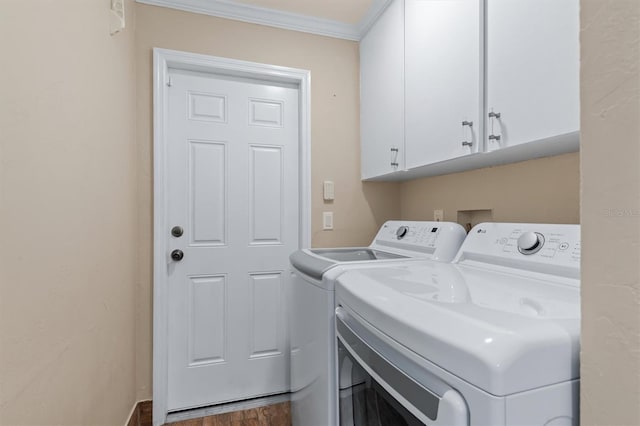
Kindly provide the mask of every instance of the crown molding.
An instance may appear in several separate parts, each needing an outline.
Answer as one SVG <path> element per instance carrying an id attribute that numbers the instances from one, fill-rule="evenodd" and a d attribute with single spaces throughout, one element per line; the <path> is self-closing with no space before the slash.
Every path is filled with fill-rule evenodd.
<path id="1" fill-rule="evenodd" d="M 392 2 L 394 0 L 373 0 L 372 4 L 360 21 L 357 25 L 357 31 L 359 35 L 359 40 L 365 35 L 382 14 Z"/>
<path id="2" fill-rule="evenodd" d="M 190 12 L 274 27 L 348 40 L 358 41 L 366 32 L 392 0 L 375 0 L 363 19 L 355 25 L 328 19 L 321 18 L 265 8 L 253 5 L 240 3 L 230 0 L 135 0 L 139 3 L 170 8 Z"/>

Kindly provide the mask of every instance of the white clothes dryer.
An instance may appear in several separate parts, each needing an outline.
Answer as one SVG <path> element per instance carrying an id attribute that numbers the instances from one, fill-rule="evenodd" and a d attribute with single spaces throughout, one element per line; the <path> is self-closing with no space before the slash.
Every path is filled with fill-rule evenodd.
<path id="1" fill-rule="evenodd" d="M 451 265 L 416 262 L 380 268 L 349 271 L 339 277 L 336 284 L 340 425 L 355 426 L 372 424 L 481 425 L 533 425 L 566 426 L 579 424 L 580 238 L 578 225 L 505 224 L 487 223 L 473 227 Z"/>
<path id="2" fill-rule="evenodd" d="M 347 270 L 376 265 L 388 265 L 403 261 L 426 260 L 441 262 L 451 262 L 467 234 L 459 224 L 444 222 L 401 221 L 389 221 L 382 226 L 370 246 L 366 247 L 323 249 L 305 249 L 294 252 L 290 257 L 293 277 L 292 281 L 290 310 L 292 419 L 293 426 L 332 426 L 338 423 L 335 369 L 336 352 L 334 283 L 336 278 Z"/>

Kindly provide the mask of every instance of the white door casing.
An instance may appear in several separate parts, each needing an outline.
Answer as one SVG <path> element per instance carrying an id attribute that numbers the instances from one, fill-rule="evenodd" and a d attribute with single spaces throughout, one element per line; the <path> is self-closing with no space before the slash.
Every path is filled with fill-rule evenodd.
<path id="1" fill-rule="evenodd" d="M 288 331 L 286 327 L 286 292 L 289 275 L 288 255 L 297 248 L 309 246 L 308 131 L 308 72 L 155 49 L 155 126 L 154 277 L 154 424 L 163 424 L 168 411 L 288 391 Z M 183 226 L 184 236 L 174 238 L 170 233 L 172 226 Z M 183 250 L 184 258 L 180 261 L 171 260 L 171 251 Z"/>

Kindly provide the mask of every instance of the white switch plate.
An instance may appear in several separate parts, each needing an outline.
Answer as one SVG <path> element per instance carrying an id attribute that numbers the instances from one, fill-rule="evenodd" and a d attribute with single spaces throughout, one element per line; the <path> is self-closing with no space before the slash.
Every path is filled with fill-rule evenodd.
<path id="1" fill-rule="evenodd" d="M 323 197 L 325 201 L 330 201 L 334 200 L 335 195 L 334 194 L 334 182 L 332 181 L 324 181 L 323 184 Z"/>
<path id="2" fill-rule="evenodd" d="M 333 230 L 333 212 L 323 212 L 323 230 Z"/>
<path id="3" fill-rule="evenodd" d="M 110 34 L 113 35 L 121 31 L 125 28 L 125 19 L 124 12 L 125 14 L 124 1 L 122 0 L 111 0 L 110 30 Z"/>
<path id="4" fill-rule="evenodd" d="M 434 213 L 434 221 L 436 221 L 440 222 L 444 220 L 444 213 L 442 209 L 436 209 L 438 210 L 434 210 L 433 215 Z"/>

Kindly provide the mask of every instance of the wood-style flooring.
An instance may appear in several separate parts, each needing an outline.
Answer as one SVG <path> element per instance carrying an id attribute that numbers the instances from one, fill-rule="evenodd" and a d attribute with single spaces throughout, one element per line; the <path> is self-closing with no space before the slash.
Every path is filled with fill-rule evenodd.
<path id="1" fill-rule="evenodd" d="M 291 419 L 290 402 L 284 402 L 282 403 L 240 411 L 220 414 L 194 419 L 180 421 L 167 424 L 166 426 L 291 426 Z"/>
<path id="2" fill-rule="evenodd" d="M 126 426 L 152 426 L 152 400 L 139 402 L 133 411 L 129 420 Z"/>

